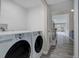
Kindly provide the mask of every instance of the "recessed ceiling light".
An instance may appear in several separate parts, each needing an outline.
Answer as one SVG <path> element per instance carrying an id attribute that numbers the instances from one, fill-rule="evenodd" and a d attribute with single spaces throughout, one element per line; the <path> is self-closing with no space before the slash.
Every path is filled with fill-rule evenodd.
<path id="1" fill-rule="evenodd" d="M 74 12 L 74 9 L 71 9 L 71 12 Z"/>

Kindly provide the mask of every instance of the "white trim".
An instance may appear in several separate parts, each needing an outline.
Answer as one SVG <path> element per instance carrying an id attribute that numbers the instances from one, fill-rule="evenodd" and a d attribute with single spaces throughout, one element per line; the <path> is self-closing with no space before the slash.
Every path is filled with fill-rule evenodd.
<path id="1" fill-rule="evenodd" d="M 74 17 L 74 57 L 77 58 L 78 58 L 78 0 L 74 0 L 74 10 L 75 8 Z"/>
<path id="2" fill-rule="evenodd" d="M 45 0 L 41 0 L 42 4 L 44 11 L 43 9 L 44 13 L 44 32 L 43 30 L 44 37 L 44 42 L 43 53 L 46 54 L 48 53 L 49 47 L 49 42 L 47 38 L 47 2 Z"/>

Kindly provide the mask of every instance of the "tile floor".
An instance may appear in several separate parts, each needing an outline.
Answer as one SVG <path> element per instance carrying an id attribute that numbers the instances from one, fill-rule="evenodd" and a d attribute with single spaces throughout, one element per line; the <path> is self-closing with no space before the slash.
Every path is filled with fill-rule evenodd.
<path id="1" fill-rule="evenodd" d="M 56 47 L 52 46 L 51 47 L 47 55 L 42 54 L 41 58 L 72 58 L 73 56 L 73 42 L 66 37 L 59 34 L 57 36 L 57 46 Z"/>

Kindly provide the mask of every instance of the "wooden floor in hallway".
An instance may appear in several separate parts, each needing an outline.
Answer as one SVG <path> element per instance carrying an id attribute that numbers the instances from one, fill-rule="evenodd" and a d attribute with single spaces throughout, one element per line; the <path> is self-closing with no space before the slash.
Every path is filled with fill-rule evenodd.
<path id="1" fill-rule="evenodd" d="M 41 58 L 73 58 L 73 42 L 70 40 L 65 36 L 58 34 L 57 37 L 57 42 L 58 40 L 57 45 L 56 47 L 52 46 L 51 47 L 47 55 L 42 55 Z"/>

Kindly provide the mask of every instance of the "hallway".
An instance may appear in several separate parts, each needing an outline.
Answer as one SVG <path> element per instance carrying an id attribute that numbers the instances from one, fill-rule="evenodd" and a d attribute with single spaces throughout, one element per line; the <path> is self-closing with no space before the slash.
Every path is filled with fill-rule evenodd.
<path id="1" fill-rule="evenodd" d="M 42 55 L 41 58 L 72 58 L 73 56 L 73 42 L 68 39 L 64 34 L 65 33 L 60 32 L 62 33 L 57 33 L 57 42 L 58 40 L 57 45 L 58 46 L 54 47 L 52 46 L 50 49 L 48 54 L 46 55 Z"/>

